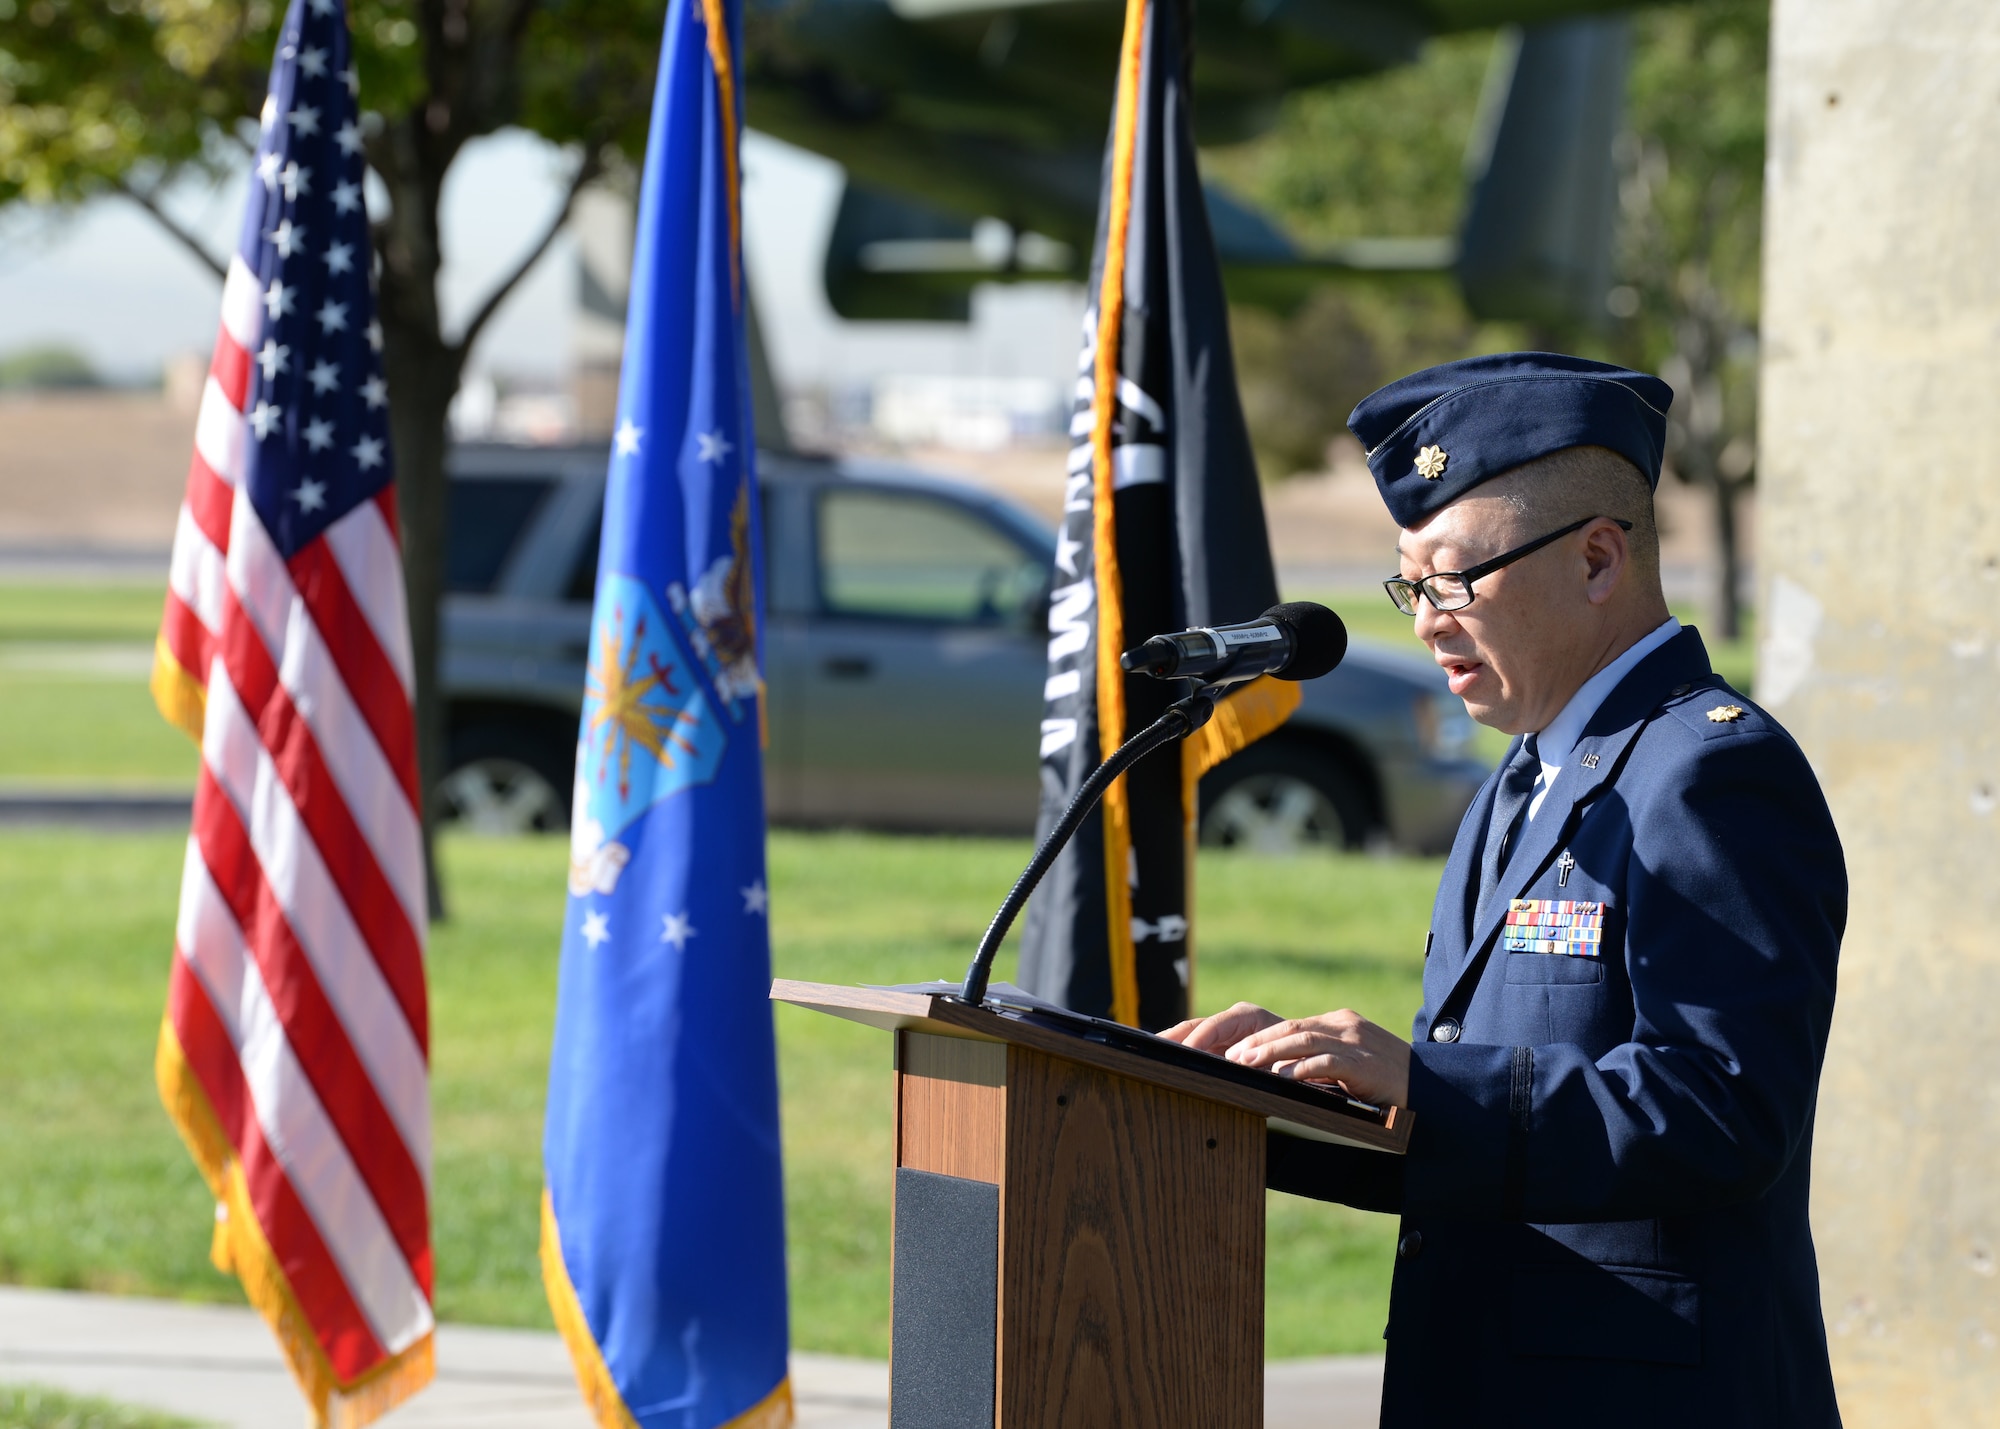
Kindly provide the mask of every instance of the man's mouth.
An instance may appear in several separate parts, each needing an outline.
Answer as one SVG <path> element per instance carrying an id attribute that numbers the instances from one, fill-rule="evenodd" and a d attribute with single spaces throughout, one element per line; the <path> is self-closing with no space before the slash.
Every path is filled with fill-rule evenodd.
<path id="1" fill-rule="evenodd" d="M 1449 691 L 1454 695 L 1462 697 L 1485 667 L 1481 662 L 1451 659 L 1440 657 L 1438 662 L 1447 674 Z"/>

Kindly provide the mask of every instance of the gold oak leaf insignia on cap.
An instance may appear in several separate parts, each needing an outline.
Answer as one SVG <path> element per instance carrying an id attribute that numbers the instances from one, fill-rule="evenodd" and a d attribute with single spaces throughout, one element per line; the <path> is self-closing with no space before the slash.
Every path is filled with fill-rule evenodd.
<path id="1" fill-rule="evenodd" d="M 1741 719 L 1745 713 L 1743 707 L 1733 704 L 1725 704 L 1709 709 L 1706 713 L 1707 720 L 1717 723 L 1726 723 Z"/>
<path id="2" fill-rule="evenodd" d="M 1440 445 L 1429 445 L 1421 449 L 1416 460 L 1416 471 L 1426 480 L 1438 480 L 1442 478 L 1448 461 L 1448 455 Z"/>

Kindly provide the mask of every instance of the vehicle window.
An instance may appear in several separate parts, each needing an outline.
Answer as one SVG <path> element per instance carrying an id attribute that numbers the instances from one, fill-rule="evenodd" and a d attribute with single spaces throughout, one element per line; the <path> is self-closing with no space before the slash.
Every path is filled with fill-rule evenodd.
<path id="1" fill-rule="evenodd" d="M 601 500 L 593 511 L 588 524 L 588 538 L 579 547 L 576 559 L 563 591 L 563 600 L 587 604 L 593 603 L 598 572 L 602 537 L 603 509 Z"/>
<path id="2" fill-rule="evenodd" d="M 830 613 L 961 623 L 1009 623 L 1026 620 L 1028 604 L 1038 599 L 1047 575 L 1040 560 L 979 515 L 954 504 L 919 494 L 865 489 L 824 491 L 819 504 L 819 565 L 822 603 Z"/>
<path id="3" fill-rule="evenodd" d="M 447 590 L 457 593 L 484 593 L 492 591 L 508 557 L 554 485 L 553 480 L 471 477 L 453 479 L 447 485 Z"/>
<path id="4" fill-rule="evenodd" d="M 603 509 L 601 501 L 590 518 L 588 540 L 582 544 L 564 590 L 564 600 L 589 604 L 594 600 L 595 585 L 598 569 L 602 530 Z"/>

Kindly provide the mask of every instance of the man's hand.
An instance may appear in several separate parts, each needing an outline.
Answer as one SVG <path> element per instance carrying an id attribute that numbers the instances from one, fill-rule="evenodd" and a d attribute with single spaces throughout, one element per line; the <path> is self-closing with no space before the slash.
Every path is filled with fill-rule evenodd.
<path id="1" fill-rule="evenodd" d="M 1241 1003 L 1207 1018 L 1185 1021 L 1159 1035 L 1201 1050 L 1217 1052 L 1238 1063 L 1297 1080 L 1335 1082 L 1358 1100 L 1380 1105 L 1407 1105 L 1411 1048 L 1406 1041 L 1347 1009 L 1290 1021 L 1253 1004 Z"/>

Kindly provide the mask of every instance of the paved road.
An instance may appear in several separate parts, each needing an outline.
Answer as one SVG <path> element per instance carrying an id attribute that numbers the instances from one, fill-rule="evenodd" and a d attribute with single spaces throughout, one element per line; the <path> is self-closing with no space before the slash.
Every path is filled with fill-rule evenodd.
<path id="1" fill-rule="evenodd" d="M 291 1429 L 306 1422 L 300 1399 L 263 1323 L 248 1309 L 0 1287 L 0 1383 L 39 1384 L 165 1410 L 232 1429 Z M 563 1346 L 553 1333 L 446 1326 L 439 1329 L 437 1382 L 384 1421 L 393 1429 L 591 1429 Z M 1267 1429 L 1363 1429 L 1376 1423 L 1381 1367 L 1379 1359 L 1356 1357 L 1272 1363 L 1267 1370 Z M 883 1362 L 799 1353 L 792 1362 L 801 1429 L 886 1429 L 889 1373 Z"/>

